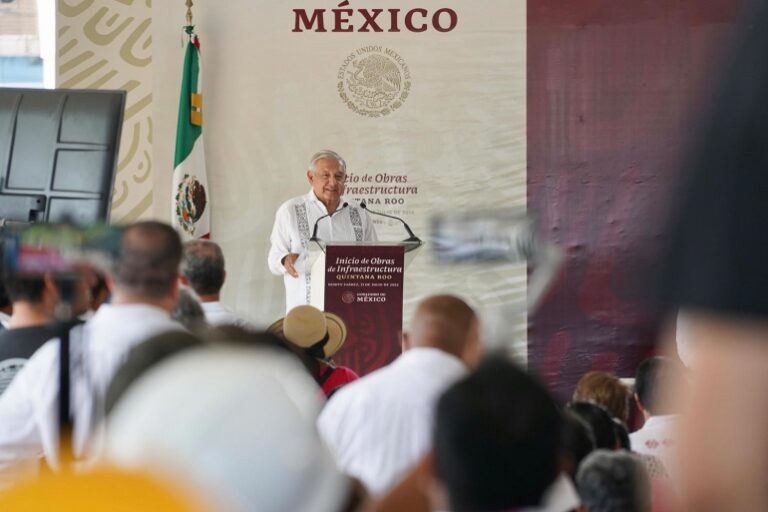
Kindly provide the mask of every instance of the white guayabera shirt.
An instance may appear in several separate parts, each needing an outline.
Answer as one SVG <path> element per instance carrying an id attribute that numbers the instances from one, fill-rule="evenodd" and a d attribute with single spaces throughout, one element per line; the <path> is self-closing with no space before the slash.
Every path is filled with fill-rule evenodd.
<path id="1" fill-rule="evenodd" d="M 269 270 L 276 275 L 283 275 L 286 293 L 286 312 L 299 305 L 309 304 L 311 276 L 307 261 L 310 239 L 316 221 L 328 213 L 326 207 L 316 196 L 311 189 L 307 194 L 289 200 L 282 204 L 277 211 L 274 225 L 270 239 L 271 245 L 268 256 Z M 332 216 L 321 220 L 318 225 L 317 237 L 325 242 L 378 241 L 370 215 L 360 207 L 350 203 L 347 207 Z M 287 273 L 281 259 L 290 253 L 295 253 L 300 255 L 294 265 L 300 277 L 294 278 Z M 341 197 L 339 208 L 347 201 Z"/>

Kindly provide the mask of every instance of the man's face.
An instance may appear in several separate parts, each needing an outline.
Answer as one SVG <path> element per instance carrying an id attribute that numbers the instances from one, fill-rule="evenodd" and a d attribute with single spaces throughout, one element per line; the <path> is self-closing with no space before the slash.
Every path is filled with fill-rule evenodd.
<path id="1" fill-rule="evenodd" d="M 315 194 L 326 206 L 338 203 L 344 191 L 346 177 L 345 173 L 341 170 L 339 162 L 334 159 L 324 159 L 317 160 L 314 172 L 311 170 L 307 172 L 307 176 Z"/>

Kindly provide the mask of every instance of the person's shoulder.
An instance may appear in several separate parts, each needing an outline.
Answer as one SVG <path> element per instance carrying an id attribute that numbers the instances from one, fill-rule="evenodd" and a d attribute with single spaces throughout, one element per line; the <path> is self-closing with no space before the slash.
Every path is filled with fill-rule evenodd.
<path id="1" fill-rule="evenodd" d="M 649 435 L 647 427 L 642 427 L 636 431 L 629 434 L 630 444 L 633 450 L 636 450 L 640 444 L 642 444 Z"/>
<path id="2" fill-rule="evenodd" d="M 15 328 L 0 331 L 0 359 L 13 356 L 28 357 L 44 344 L 47 341 L 56 336 L 56 331 L 47 325 L 30 327 Z"/>
<path id="3" fill-rule="evenodd" d="M 0 339 L 5 339 L 13 337 L 20 337 L 24 338 L 31 337 L 36 337 L 47 333 L 54 332 L 53 326 L 49 324 L 43 324 L 45 325 L 40 325 L 25 327 L 11 328 L 0 331 Z"/>
<path id="4" fill-rule="evenodd" d="M 342 379 L 346 382 L 352 382 L 360 378 L 358 374 L 351 369 L 347 367 L 343 366 L 339 366 L 335 368 L 335 373 L 338 377 L 338 378 Z"/>
<path id="5" fill-rule="evenodd" d="M 57 363 L 59 354 L 59 338 L 52 338 L 43 343 L 28 359 L 24 366 L 16 376 L 22 379 L 29 377 L 34 382 L 40 379 L 34 375 L 41 375 L 48 376 Z"/>
<path id="6" fill-rule="evenodd" d="M 384 394 L 397 393 L 393 388 L 395 377 L 392 371 L 391 364 L 383 367 L 379 368 L 368 374 L 359 376 L 350 369 L 347 370 L 357 378 L 347 384 L 334 395 L 334 400 L 337 395 L 342 396 L 344 401 L 353 402 L 367 402 L 375 397 L 380 400 Z"/>
<path id="7" fill-rule="evenodd" d="M 307 198 L 306 194 L 301 194 L 303 195 L 296 196 L 286 200 L 278 208 L 278 212 L 287 210 L 292 208 L 299 204 L 302 204 L 306 202 Z"/>
<path id="8" fill-rule="evenodd" d="M 339 373 L 339 377 L 347 378 L 347 370 L 353 373 L 355 377 L 336 391 L 326 406 L 341 407 L 347 407 L 360 401 L 365 401 L 368 394 L 369 384 L 369 380 L 360 377 L 355 373 L 344 367 L 338 367 L 333 370 L 334 373 L 343 372 Z"/>

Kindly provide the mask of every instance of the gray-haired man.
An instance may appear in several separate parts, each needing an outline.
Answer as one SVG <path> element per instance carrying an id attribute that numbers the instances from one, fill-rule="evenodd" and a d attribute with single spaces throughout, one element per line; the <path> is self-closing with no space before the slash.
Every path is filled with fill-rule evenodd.
<path id="1" fill-rule="evenodd" d="M 183 285 L 191 287 L 198 297 L 205 315 L 206 322 L 212 326 L 231 325 L 247 326 L 247 323 L 225 304 L 221 302 L 220 295 L 226 278 L 225 259 L 220 246 L 214 242 L 206 240 L 194 240 L 185 243 L 181 267 L 181 273 L 180 280 Z"/>
<path id="2" fill-rule="evenodd" d="M 377 241 L 373 224 L 367 212 L 343 198 L 347 176 L 346 164 L 343 158 L 332 150 L 323 150 L 312 156 L 307 172 L 307 179 L 312 188 L 307 194 L 288 200 L 279 207 L 270 239 L 271 245 L 268 257 L 268 265 L 274 275 L 283 275 L 286 289 L 286 311 L 298 305 L 309 304 L 311 278 L 306 260 L 308 245 L 315 223 L 323 216 L 330 214 L 327 218 L 320 220 L 317 227 L 317 237 L 324 241 Z"/>

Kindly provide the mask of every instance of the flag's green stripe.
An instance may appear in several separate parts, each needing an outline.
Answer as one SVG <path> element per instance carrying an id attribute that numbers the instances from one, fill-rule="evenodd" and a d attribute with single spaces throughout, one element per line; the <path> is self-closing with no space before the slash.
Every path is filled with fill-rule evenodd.
<path id="1" fill-rule="evenodd" d="M 201 135 L 202 127 L 191 124 L 190 119 L 190 115 L 191 109 L 190 100 L 192 92 L 197 92 L 199 70 L 198 53 L 196 48 L 190 40 L 187 46 L 184 62 L 177 127 L 174 167 L 175 168 L 191 153 L 195 140 Z"/>

